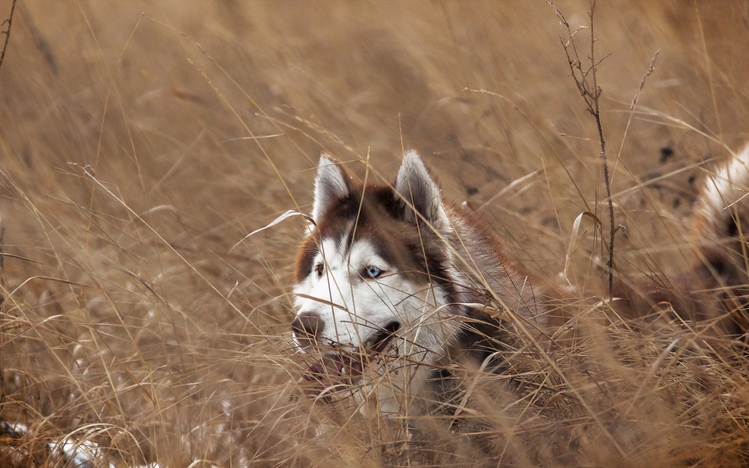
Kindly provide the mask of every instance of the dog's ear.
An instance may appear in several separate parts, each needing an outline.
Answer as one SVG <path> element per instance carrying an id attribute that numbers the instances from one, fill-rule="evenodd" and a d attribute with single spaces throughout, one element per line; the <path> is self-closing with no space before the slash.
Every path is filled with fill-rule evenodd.
<path id="1" fill-rule="evenodd" d="M 449 220 L 443 204 L 440 188 L 432 178 L 416 151 L 410 151 L 405 154 L 393 188 L 405 203 L 404 220 L 412 223 L 423 218 L 431 229 L 443 235 L 449 233 L 451 229 Z M 417 216 L 414 210 L 422 216 Z"/>
<path id="2" fill-rule="evenodd" d="M 350 193 L 348 182 L 348 176 L 335 159 L 326 154 L 322 154 L 318 166 L 317 174 L 315 182 L 314 199 L 312 217 L 315 222 L 318 222 L 323 214 L 329 206 L 339 200 L 346 198 Z"/>

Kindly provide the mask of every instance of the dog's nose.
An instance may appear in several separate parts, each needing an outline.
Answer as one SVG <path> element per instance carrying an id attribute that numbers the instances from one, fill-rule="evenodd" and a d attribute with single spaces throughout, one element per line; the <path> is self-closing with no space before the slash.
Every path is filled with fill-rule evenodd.
<path id="1" fill-rule="evenodd" d="M 313 346 L 322 334 L 324 324 L 320 315 L 316 312 L 304 311 L 306 312 L 300 312 L 292 322 L 291 326 L 295 337 L 300 347 L 306 351 Z"/>

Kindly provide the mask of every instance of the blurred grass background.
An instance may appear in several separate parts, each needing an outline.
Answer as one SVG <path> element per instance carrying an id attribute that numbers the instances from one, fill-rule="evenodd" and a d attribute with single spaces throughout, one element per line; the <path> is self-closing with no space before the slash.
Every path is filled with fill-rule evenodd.
<path id="1" fill-rule="evenodd" d="M 453 202 L 469 201 L 503 238 L 508 255 L 532 272 L 553 279 L 562 271 L 575 217 L 588 208 L 606 220 L 596 128 L 573 82 L 559 37 L 565 33 L 546 2 L 263 2 L 174 0 L 120 2 L 19 0 L 0 81 L 0 201 L 4 226 L 4 297 L 0 350 L 3 381 L 0 420 L 28 424 L 34 436 L 0 439 L 0 457 L 10 465 L 54 464 L 42 443 L 68 434 L 100 443 L 115 466 L 159 461 L 164 466 L 322 465 L 341 466 L 412 463 L 407 441 L 383 442 L 377 425 L 296 398 L 299 369 L 290 338 L 292 267 L 295 247 L 304 229 L 298 217 L 231 247 L 290 208 L 309 212 L 315 164 L 322 151 L 331 153 L 362 177 L 367 160 L 376 173 L 392 179 L 404 148 L 419 150 Z M 668 1 L 598 2 L 595 19 L 602 104 L 617 220 L 628 228 L 619 235 L 617 264 L 622 272 L 670 275 L 686 267 L 691 209 L 703 174 L 746 141 L 749 2 L 740 1 L 694 2 Z M 640 427 L 655 425 L 650 442 L 633 442 L 609 427 L 630 457 L 598 441 L 567 459 L 584 436 L 570 436 L 569 446 L 527 428 L 513 452 L 492 439 L 479 454 L 452 431 L 442 433 L 445 451 L 419 461 L 468 465 L 511 460 L 514 464 L 633 463 L 637 459 L 667 464 L 746 462 L 745 399 L 749 397 L 740 365 L 723 366 L 718 382 L 731 381 L 732 402 L 665 404 L 641 413 Z M 590 259 L 603 251 L 591 225 L 580 230 L 572 275 L 577 283 L 599 283 L 603 276 Z M 588 24 L 588 1 L 554 2 L 575 29 Z M 693 426 L 696 412 L 720 404 L 733 425 Z M 527 414 L 509 417 L 494 406 L 502 430 L 513 432 Z M 633 113 L 629 106 L 657 50 L 660 54 Z M 586 51 L 590 32 L 582 30 L 575 38 Z M 0 3 L 0 17 L 10 9 L 8 0 Z"/>

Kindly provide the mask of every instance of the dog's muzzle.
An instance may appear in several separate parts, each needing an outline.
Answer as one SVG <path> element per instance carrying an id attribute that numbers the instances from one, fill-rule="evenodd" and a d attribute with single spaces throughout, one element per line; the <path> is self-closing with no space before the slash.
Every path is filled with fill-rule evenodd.
<path id="1" fill-rule="evenodd" d="M 331 392 L 354 383 L 360 378 L 364 370 L 371 361 L 379 355 L 385 353 L 401 327 L 401 323 L 393 321 L 378 329 L 365 341 L 364 346 L 351 347 L 333 343 L 324 350 L 321 341 L 323 335 L 324 323 L 319 315 L 314 312 L 301 312 L 291 324 L 295 339 L 302 350 L 306 353 L 317 351 L 321 352 L 322 357 L 309 366 L 302 379 L 313 384 L 309 389 L 310 394 L 319 395 Z"/>
<path id="2" fill-rule="evenodd" d="M 322 335 L 324 327 L 324 323 L 318 312 L 300 312 L 292 322 L 291 326 L 296 341 L 300 347 L 305 352 L 310 352 L 317 343 Z"/>

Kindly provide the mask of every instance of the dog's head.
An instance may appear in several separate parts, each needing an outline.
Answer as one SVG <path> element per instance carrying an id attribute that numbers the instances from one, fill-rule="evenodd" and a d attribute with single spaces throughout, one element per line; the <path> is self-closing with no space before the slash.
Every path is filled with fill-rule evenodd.
<path id="1" fill-rule="evenodd" d="M 392 351 L 421 360 L 441 351 L 457 327 L 449 320 L 454 284 L 451 279 L 450 252 L 447 241 L 452 234 L 451 220 L 442 200 L 440 190 L 415 151 L 405 155 L 393 186 L 363 185 L 352 178 L 334 159 L 325 155 L 321 157 L 316 177 L 312 218 L 314 222 L 300 248 L 296 264 L 296 301 L 297 315 L 292 324 L 294 338 L 302 352 L 321 351 L 325 358 L 310 368 L 311 373 L 358 376 L 373 356 Z"/>

